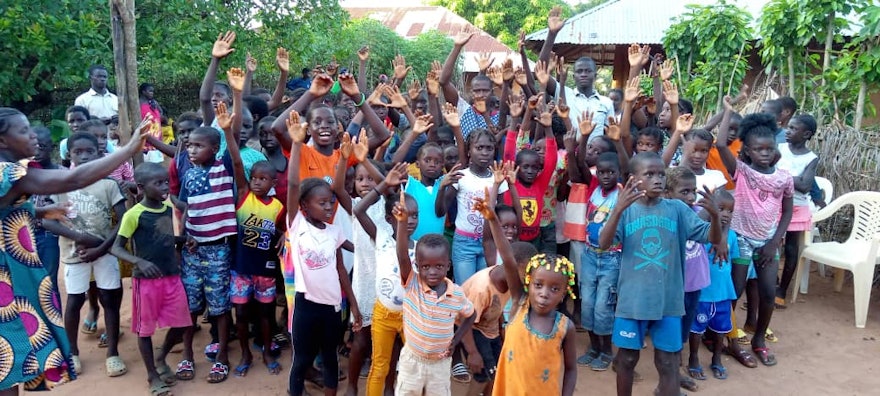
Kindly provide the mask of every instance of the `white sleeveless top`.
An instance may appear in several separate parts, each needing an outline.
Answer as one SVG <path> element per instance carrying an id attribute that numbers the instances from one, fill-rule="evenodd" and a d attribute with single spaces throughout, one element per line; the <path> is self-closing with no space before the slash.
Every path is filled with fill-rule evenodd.
<path id="1" fill-rule="evenodd" d="M 814 160 L 819 157 L 811 151 L 804 154 L 797 155 L 791 152 L 788 143 L 782 143 L 778 145 L 778 149 L 781 155 L 781 158 L 777 165 L 778 169 L 783 169 L 789 171 L 793 177 L 797 177 L 803 174 L 809 164 Z M 809 197 L 809 193 L 804 193 L 794 190 L 793 203 L 796 206 L 808 206 L 810 201 Z"/>

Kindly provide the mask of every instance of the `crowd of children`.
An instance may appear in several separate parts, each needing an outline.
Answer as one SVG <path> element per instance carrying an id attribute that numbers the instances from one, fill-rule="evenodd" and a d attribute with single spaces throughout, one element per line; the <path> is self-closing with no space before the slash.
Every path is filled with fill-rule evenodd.
<path id="1" fill-rule="evenodd" d="M 739 115 L 733 107 L 747 95 L 724 99 L 724 110 L 702 127 L 694 127 L 693 108 L 672 83 L 674 64 L 634 43 L 629 49 L 630 77 L 624 87 L 611 93 L 617 103 L 595 91 L 596 63 L 588 57 L 573 62 L 574 88 L 566 86 L 569 66 L 549 52 L 563 22 L 557 9 L 550 13 L 548 36 L 533 71 L 483 57 L 465 95 L 451 82 L 455 64 L 472 33 L 459 33 L 444 64 L 435 61 L 422 86 L 417 78 L 402 92 L 409 71 L 402 56 L 394 60 L 392 78 L 371 88 L 365 76 L 369 47 L 359 50 L 360 68 L 354 75 L 333 62 L 315 70 L 310 86 L 281 97 L 289 66 L 284 48 L 275 54 L 281 77 L 274 96 L 250 86 L 255 63 L 227 70 L 225 82 L 216 80 L 221 63 L 234 49 L 235 33 L 219 35 L 199 95 L 200 113 L 182 113 L 173 123 L 177 140 L 171 144 L 137 135 L 134 143 L 117 148 L 103 122 L 90 120 L 88 110 L 75 105 L 66 112 L 72 135 L 61 145 L 61 158 L 76 169 L 95 169 L 94 162 L 114 170 L 106 180 L 79 179 L 71 191 L 42 190 L 33 200 L 44 218 L 35 225 L 39 255 L 57 291 L 59 266 L 67 296 L 62 319 L 49 317 L 63 332 L 58 343 L 74 374 L 81 374 L 77 333 L 95 331 L 99 303 L 104 313 L 107 376 L 128 371 L 117 346 L 126 323 L 120 323 L 124 271 L 131 271 L 132 331 L 137 337 L 151 395 L 170 396 L 174 383 L 197 377 L 193 338 L 201 315 L 211 328 L 207 382 L 221 383 L 230 375 L 245 377 L 255 360 L 250 339 L 270 375 L 283 372 L 278 350 L 290 343 L 293 353 L 287 389 L 292 396 L 304 395 L 306 380 L 321 384 L 327 395 L 335 394 L 341 378 L 339 355 L 348 356 L 347 395 L 358 394 L 358 378 L 366 378 L 366 395 L 450 395 L 452 381 L 469 382 L 468 395 L 574 394 L 579 364 L 594 371 L 616 369 L 618 395 L 631 395 L 639 356 L 649 335 L 659 379 L 656 395 L 678 395 L 680 386 L 693 391 L 706 377 L 697 352 L 704 343 L 712 353 L 710 374 L 721 381 L 729 375 L 720 358 L 723 350 L 748 367 L 777 364 L 767 342 L 776 340 L 769 326 L 774 309 L 781 307 L 797 261 L 800 233 L 811 228 L 809 207 L 819 158 L 805 145 L 817 129 L 809 114 L 798 114 L 788 97 L 765 103 L 760 114 Z M 32 173 L 61 168 L 52 162 L 53 144 L 47 130 L 33 129 L 36 150 L 23 150 L 24 142 L 10 138 L 20 113 L 0 110 L 0 153 L 7 163 L 33 156 Z M 143 139 L 170 158 L 168 167 L 149 161 L 135 168 L 118 160 Z M 744 327 L 737 326 L 733 307 L 747 290 L 748 306 Z M 166 362 L 171 347 L 183 342 L 182 357 L 173 367 Z M 160 349 L 154 350 L 151 337 L 160 326 L 169 328 Z M 80 329 L 80 311 L 93 293 L 97 299 Z M 230 346 L 237 338 L 241 359 L 230 371 Z M 653 79 L 655 96 L 641 95 L 644 78 Z M 576 342 L 580 330 L 588 334 L 588 345 Z M 683 364 L 680 351 L 689 343 L 690 356 Z M 284 306 L 283 320 L 276 320 L 277 305 Z M 786 264 L 777 277 L 781 251 Z"/>

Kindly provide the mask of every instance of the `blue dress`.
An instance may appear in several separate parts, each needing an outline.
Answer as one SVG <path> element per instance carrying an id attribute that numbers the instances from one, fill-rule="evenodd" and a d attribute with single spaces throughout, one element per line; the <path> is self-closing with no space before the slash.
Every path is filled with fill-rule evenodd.
<path id="1" fill-rule="evenodd" d="M 27 390 L 47 390 L 75 378 L 72 368 L 69 342 L 64 331 L 59 296 L 40 260 L 38 255 L 32 226 L 34 222 L 34 206 L 26 197 L 22 195 L 13 205 L 0 207 L 0 283 L 0 390 L 8 389 L 20 384 Z M 26 163 L 0 162 L 0 196 L 7 194 L 15 183 L 27 173 Z"/>

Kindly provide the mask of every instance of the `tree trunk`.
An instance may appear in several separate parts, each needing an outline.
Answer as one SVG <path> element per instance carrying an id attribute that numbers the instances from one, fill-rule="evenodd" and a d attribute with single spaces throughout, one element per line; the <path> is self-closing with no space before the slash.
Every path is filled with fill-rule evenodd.
<path id="1" fill-rule="evenodd" d="M 860 131 L 864 113 L 865 104 L 867 88 L 867 83 L 864 77 L 860 81 L 860 83 L 857 101 L 856 108 L 856 112 L 854 120 L 854 128 L 856 131 Z"/>
<path id="2" fill-rule="evenodd" d="M 141 118 L 137 86 L 138 73 L 137 66 L 135 15 L 135 0 L 108 0 L 111 12 L 111 30 L 117 86 L 117 95 L 119 99 L 119 123 L 118 132 L 121 144 L 127 143 L 131 136 L 134 129 L 139 123 Z M 143 160 L 143 156 L 137 155 L 133 159 L 136 166 Z"/>
<path id="3" fill-rule="evenodd" d="M 795 79 L 794 56 L 793 49 L 789 48 L 787 60 L 789 77 L 788 85 L 788 89 L 786 90 L 790 96 L 794 97 L 796 92 Z M 798 101 L 795 99 L 796 103 Z"/>
<path id="4" fill-rule="evenodd" d="M 832 44 L 833 46 L 835 12 L 831 11 L 827 16 L 826 33 L 825 45 L 823 55 L 822 77 L 821 82 L 821 87 L 824 92 L 825 85 L 825 74 L 830 67 Z M 817 120 L 820 125 L 823 123 L 823 108 L 820 104 L 817 111 Z"/>

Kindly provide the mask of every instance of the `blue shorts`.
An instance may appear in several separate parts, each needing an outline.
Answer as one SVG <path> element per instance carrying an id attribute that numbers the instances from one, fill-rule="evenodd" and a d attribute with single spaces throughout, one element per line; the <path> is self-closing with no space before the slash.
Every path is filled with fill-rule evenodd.
<path id="1" fill-rule="evenodd" d="M 207 301 L 208 316 L 218 316 L 226 313 L 231 309 L 230 294 L 230 285 L 231 275 L 230 271 L 231 251 L 228 245 L 220 244 L 216 245 L 199 245 L 194 254 L 185 249 L 182 254 L 183 262 L 181 278 L 186 292 L 190 313 L 201 313 L 204 309 Z"/>
<path id="2" fill-rule="evenodd" d="M 655 349 L 661 351 L 674 353 L 679 352 L 682 348 L 681 335 L 681 317 L 673 316 L 665 316 L 659 320 L 639 320 L 616 317 L 613 326 L 612 341 L 618 348 L 622 348 L 634 350 L 641 350 L 644 344 L 645 335 L 650 334 Z"/>
<path id="3" fill-rule="evenodd" d="M 707 328 L 719 334 L 726 334 L 732 331 L 731 312 L 731 301 L 722 301 L 720 302 L 700 302 L 697 309 L 697 315 L 691 326 L 691 333 L 699 334 L 703 334 Z"/>

